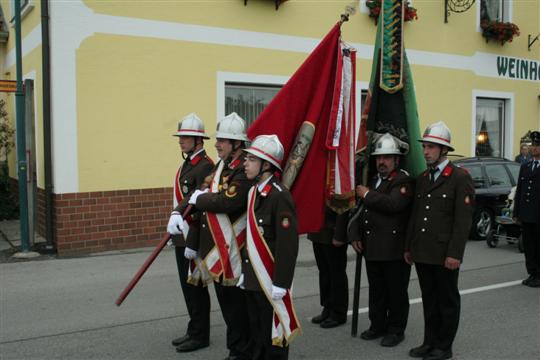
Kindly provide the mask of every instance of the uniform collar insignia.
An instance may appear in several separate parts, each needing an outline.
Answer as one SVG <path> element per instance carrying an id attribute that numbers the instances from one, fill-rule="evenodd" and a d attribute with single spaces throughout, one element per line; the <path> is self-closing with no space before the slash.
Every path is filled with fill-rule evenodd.
<path id="1" fill-rule="evenodd" d="M 234 169 L 241 163 L 241 159 L 239 158 L 236 159 L 232 161 L 231 162 L 228 166 L 230 169 Z"/>
<path id="2" fill-rule="evenodd" d="M 267 183 L 262 190 L 260 194 L 262 198 L 263 197 L 266 197 L 270 191 L 272 187 L 271 183 Z"/>
<path id="3" fill-rule="evenodd" d="M 451 166 L 447 165 L 442 172 L 441 175 L 445 177 L 449 177 L 452 173 L 453 172 L 453 168 Z"/>
<path id="4" fill-rule="evenodd" d="M 202 158 L 201 153 L 198 154 L 190 160 L 190 164 L 193 165 L 197 165 L 198 163 Z"/>
<path id="5" fill-rule="evenodd" d="M 397 172 L 396 170 L 393 170 L 387 178 L 388 181 L 390 181 L 396 176 Z"/>

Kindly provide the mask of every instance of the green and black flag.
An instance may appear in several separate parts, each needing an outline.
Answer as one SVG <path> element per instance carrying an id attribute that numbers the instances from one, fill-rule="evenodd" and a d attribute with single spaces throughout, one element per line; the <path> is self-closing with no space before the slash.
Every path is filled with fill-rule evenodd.
<path id="1" fill-rule="evenodd" d="M 404 0 L 381 0 L 381 11 L 379 16 L 368 96 L 363 111 L 357 148 L 358 160 L 356 166 L 356 179 L 361 180 L 361 184 L 367 184 L 369 173 L 370 154 L 372 149 L 372 140 L 379 134 L 389 133 L 399 139 L 408 150 L 407 154 L 401 164 L 412 176 L 418 176 L 425 168 L 425 164 L 420 143 L 416 140 L 420 139 L 419 121 L 418 116 L 412 76 L 405 52 L 403 42 Z M 353 298 L 352 336 L 356 336 L 357 332 L 362 255 L 357 253 Z M 359 208 L 353 218 L 361 212 Z"/>
<path id="2" fill-rule="evenodd" d="M 421 147 L 417 141 L 420 137 L 419 123 L 412 75 L 403 44 L 404 5 L 402 0 L 382 0 L 377 30 L 368 96 L 364 107 L 357 149 L 363 151 L 368 160 L 371 151 L 373 134 L 389 133 L 408 145 L 409 150 L 402 163 L 402 167 L 414 176 L 420 174 L 425 168 Z M 364 180 L 366 175 L 364 170 Z"/>

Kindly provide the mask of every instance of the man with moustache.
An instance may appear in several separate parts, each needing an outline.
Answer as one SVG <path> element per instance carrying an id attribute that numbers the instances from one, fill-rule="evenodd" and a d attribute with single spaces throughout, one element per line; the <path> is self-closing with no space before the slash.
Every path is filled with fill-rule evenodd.
<path id="1" fill-rule="evenodd" d="M 535 288 L 540 287 L 540 132 L 534 131 L 530 134 L 532 142 L 530 148 L 532 159 L 528 163 L 521 165 L 514 202 L 514 210 L 513 215 L 517 222 L 521 223 L 526 267 L 529 277 L 522 282 L 524 285 Z"/>
<path id="2" fill-rule="evenodd" d="M 189 200 L 201 213 L 200 236 L 196 239 L 187 239 L 186 257 L 200 256 L 213 279 L 217 296 L 227 328 L 227 347 L 229 351 L 228 359 L 250 359 L 249 324 L 246 308 L 245 293 L 236 285 L 241 275 L 241 258 L 240 251 L 245 241 L 247 195 L 253 181 L 247 179 L 244 170 L 245 157 L 243 151 L 247 138 L 245 121 L 234 112 L 218 121 L 215 146 L 220 159 L 214 168 L 208 189 L 195 191 Z"/>
<path id="3" fill-rule="evenodd" d="M 198 238 L 199 226 L 198 218 L 199 214 L 195 212 L 188 216 L 186 225 L 181 215 L 186 209 L 190 196 L 195 190 L 200 188 L 204 180 L 210 173 L 214 165 L 212 160 L 207 156 L 204 147 L 204 139 L 210 139 L 205 134 L 203 122 L 196 114 L 192 113 L 185 117 L 179 122 L 177 131 L 173 136 L 178 137 L 181 150 L 185 160 L 183 164 L 178 170 L 175 177 L 173 202 L 175 208 L 171 215 L 167 229 L 172 236 L 172 241 L 175 246 L 176 261 L 182 290 L 190 319 L 188 323 L 186 334 L 172 341 L 172 345 L 176 347 L 177 352 L 190 352 L 209 346 L 210 318 L 210 300 L 208 290 L 205 283 L 192 284 L 188 283 L 188 270 L 190 262 L 184 255 L 186 248 L 186 242 L 184 235 L 188 238 Z M 181 228 L 186 229 L 183 235 Z"/>
<path id="4" fill-rule="evenodd" d="M 248 153 L 244 162 L 246 178 L 257 181 L 248 194 L 248 221 L 246 245 L 242 251 L 242 276 L 238 285 L 246 291 L 247 307 L 254 337 L 252 360 L 287 359 L 290 341 L 300 330 L 298 320 L 292 307 L 291 289 L 298 250 L 297 220 L 294 203 L 290 192 L 280 183 L 275 174 L 282 171 L 281 164 L 284 154 L 283 146 L 276 135 L 260 135 L 253 142 L 249 148 L 244 151 Z M 277 324 L 275 314 L 279 320 Z M 285 304 L 291 304 L 290 308 Z"/>
<path id="5" fill-rule="evenodd" d="M 365 340 L 372 340 L 384 336 L 380 344 L 386 347 L 393 347 L 403 341 L 409 310 L 408 286 L 411 267 L 403 258 L 407 225 L 413 197 L 413 179 L 403 170 L 398 169 L 402 154 L 406 154 L 406 150 L 401 147 L 399 141 L 387 132 L 378 138 L 374 145 L 374 151 L 370 154 L 375 157 L 377 174 L 371 181 L 368 187 L 359 184 L 356 189 L 357 196 L 361 198 L 363 205 L 359 215 L 353 218 L 349 226 L 349 237 L 355 250 L 364 255 L 369 283 L 369 318 L 372 325 L 359 336 Z"/>
<path id="6" fill-rule="evenodd" d="M 426 360 L 440 360 L 452 358 L 452 345 L 457 332 L 460 314 L 460 295 L 458 289 L 459 268 L 462 261 L 466 242 L 471 227 L 474 197 L 474 188 L 471 176 L 464 170 L 452 164 L 447 158 L 448 151 L 452 151 L 450 129 L 442 122 L 438 122 L 427 127 L 420 142 L 422 143 L 424 156 L 428 169 L 416 179 L 414 202 L 408 229 L 406 250 L 404 254 L 406 263 L 415 264 L 421 290 L 424 315 L 424 341 L 421 345 L 410 350 L 409 356 Z"/>

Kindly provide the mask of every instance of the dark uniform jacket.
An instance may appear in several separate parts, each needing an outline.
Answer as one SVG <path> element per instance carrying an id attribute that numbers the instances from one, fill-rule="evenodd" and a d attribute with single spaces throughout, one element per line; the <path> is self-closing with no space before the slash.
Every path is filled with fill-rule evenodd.
<path id="1" fill-rule="evenodd" d="M 245 155 L 242 155 L 233 162 L 231 158 L 227 159 L 219 180 L 219 192 L 215 193 L 206 193 L 201 195 L 197 198 L 196 207 L 201 213 L 200 220 L 199 237 L 189 238 L 187 242 L 187 246 L 192 249 L 199 251 L 199 254 L 203 260 L 214 246 L 214 240 L 207 223 L 207 212 L 227 214 L 232 224 L 246 211 L 247 203 L 247 194 L 254 181 L 248 180 L 244 172 L 244 165 Z M 214 168 L 214 173 L 219 165 L 219 161 Z"/>
<path id="2" fill-rule="evenodd" d="M 299 241 L 297 229 L 297 218 L 294 203 L 290 192 L 274 177 L 269 180 L 262 193 L 257 190 L 257 196 L 254 207 L 256 220 L 266 243 L 274 259 L 273 285 L 287 289 L 291 288 L 298 251 Z M 242 271 L 244 275 L 244 286 L 246 290 L 262 291 L 259 282 L 251 265 L 246 247 L 242 249 Z"/>
<path id="3" fill-rule="evenodd" d="M 369 191 L 363 200 L 363 206 L 358 216 L 352 218 L 349 228 L 349 240 L 361 240 L 363 245 L 365 259 L 371 261 L 386 261 L 402 259 L 405 247 L 407 228 L 414 192 L 414 180 L 404 170 L 392 172 L 388 178 L 381 181 L 379 187 L 375 189 L 378 178 L 377 176 L 372 180 Z"/>
<path id="4" fill-rule="evenodd" d="M 324 225 L 320 232 L 307 234 L 308 239 L 314 242 L 314 243 L 327 244 L 327 245 L 331 244 L 333 239 L 345 243 L 347 242 L 347 227 L 349 212 L 338 214 L 326 206 L 325 212 Z"/>
<path id="5" fill-rule="evenodd" d="M 534 171 L 532 169 L 533 161 L 523 165 L 520 168 L 516 192 L 514 200 L 514 217 L 517 217 L 521 222 L 528 223 L 540 223 L 540 168 L 537 167 Z"/>
<path id="6" fill-rule="evenodd" d="M 462 261 L 466 242 L 471 227 L 474 199 L 474 188 L 471 176 L 465 170 L 457 167 L 450 162 L 445 168 L 434 183 L 430 185 L 429 170 L 424 171 L 416 180 L 414 202 L 408 229 L 406 249 L 411 252 L 413 261 L 428 264 L 444 265 L 445 257 L 451 257 Z"/>
<path id="7" fill-rule="evenodd" d="M 182 166 L 179 178 L 179 182 L 177 185 L 182 193 L 183 199 L 174 210 L 183 214 L 188 204 L 189 199 L 194 190 L 200 189 L 205 179 L 210 173 L 214 165 L 213 161 L 209 158 L 204 150 L 203 150 L 192 159 L 187 158 Z M 192 237 L 198 237 L 198 220 L 199 214 L 196 212 L 192 212 L 191 217 L 190 226 L 188 234 L 188 239 Z M 172 238 L 173 244 L 177 246 L 186 246 L 186 242 L 184 239 L 183 235 L 173 235 Z"/>

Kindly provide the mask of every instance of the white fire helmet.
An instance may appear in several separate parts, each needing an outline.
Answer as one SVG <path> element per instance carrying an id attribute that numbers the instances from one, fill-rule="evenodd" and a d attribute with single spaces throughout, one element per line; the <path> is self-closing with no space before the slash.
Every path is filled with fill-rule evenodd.
<path id="1" fill-rule="evenodd" d="M 284 149 L 279 139 L 276 135 L 258 135 L 255 139 L 251 144 L 250 148 L 243 150 L 261 159 L 269 162 L 275 166 L 281 171 L 281 162 L 283 161 L 284 153 Z"/>
<path id="2" fill-rule="evenodd" d="M 440 121 L 435 123 L 428 126 L 424 132 L 422 139 L 418 140 L 421 142 L 426 142 L 433 143 L 441 145 L 448 147 L 449 151 L 454 151 L 454 149 L 451 145 L 451 133 L 449 129 L 443 121 Z"/>
<path id="3" fill-rule="evenodd" d="M 388 133 L 381 136 L 375 141 L 374 151 L 370 154 L 375 156 L 378 155 L 406 155 L 406 149 L 401 150 L 399 142 L 395 137 Z"/>
<path id="4" fill-rule="evenodd" d="M 172 136 L 190 136 L 201 137 L 205 139 L 209 139 L 205 132 L 204 125 L 201 119 L 194 113 L 190 113 L 190 114 L 186 116 L 178 123 L 178 127 L 177 132 Z"/>
<path id="5" fill-rule="evenodd" d="M 217 123 L 217 132 L 215 136 L 216 138 L 236 140 L 249 141 L 246 134 L 246 123 L 237 113 L 233 112 L 222 119 Z"/>

